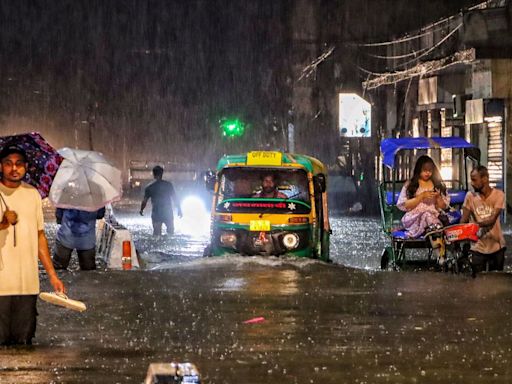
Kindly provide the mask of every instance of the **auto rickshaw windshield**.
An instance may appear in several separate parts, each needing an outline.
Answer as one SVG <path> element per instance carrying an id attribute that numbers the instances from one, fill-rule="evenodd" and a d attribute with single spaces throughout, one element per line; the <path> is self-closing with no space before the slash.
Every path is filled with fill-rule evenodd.
<path id="1" fill-rule="evenodd" d="M 269 197 L 262 194 L 264 179 L 270 177 L 273 181 L 275 185 L 275 194 L 271 197 L 290 199 L 301 201 L 309 203 L 309 192 L 307 175 L 305 171 L 298 169 L 271 169 L 244 167 L 234 167 L 223 170 L 220 176 L 219 191 L 219 203 L 226 199 L 239 198 L 248 198 Z"/>

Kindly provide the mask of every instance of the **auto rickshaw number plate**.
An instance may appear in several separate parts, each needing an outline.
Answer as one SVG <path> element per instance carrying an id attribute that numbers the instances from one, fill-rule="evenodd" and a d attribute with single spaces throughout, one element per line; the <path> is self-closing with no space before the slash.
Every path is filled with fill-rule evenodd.
<path id="1" fill-rule="evenodd" d="M 270 231 L 270 221 L 268 220 L 251 220 L 250 222 L 250 226 L 249 230 L 252 231 Z"/>

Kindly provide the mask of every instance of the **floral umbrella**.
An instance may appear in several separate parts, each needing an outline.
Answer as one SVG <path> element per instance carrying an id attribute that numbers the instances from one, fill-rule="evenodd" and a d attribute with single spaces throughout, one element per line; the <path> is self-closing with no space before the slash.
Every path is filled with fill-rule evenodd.
<path id="1" fill-rule="evenodd" d="M 43 198 L 47 197 L 54 178 L 63 159 L 61 155 L 37 132 L 1 137 L 0 138 L 0 151 L 3 147 L 10 146 L 15 146 L 21 149 L 26 153 L 28 165 L 25 181 L 35 187 Z"/>

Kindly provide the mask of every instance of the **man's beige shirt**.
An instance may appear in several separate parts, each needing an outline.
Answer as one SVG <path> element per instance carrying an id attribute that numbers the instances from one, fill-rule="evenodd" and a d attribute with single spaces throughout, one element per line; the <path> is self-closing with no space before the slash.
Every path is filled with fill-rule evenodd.
<path id="1" fill-rule="evenodd" d="M 494 214 L 495 209 L 505 209 L 505 202 L 504 193 L 500 190 L 496 189 L 492 189 L 491 193 L 486 199 L 480 194 L 469 192 L 466 195 L 463 207 L 468 209 L 471 213 L 471 221 L 481 221 L 487 219 Z M 481 253 L 488 254 L 496 252 L 505 246 L 505 241 L 501 227 L 500 221 L 499 217 L 492 228 L 481 231 L 481 235 L 479 241 L 472 246 L 471 249 Z"/>
<path id="2" fill-rule="evenodd" d="M 6 229 L 0 231 L 0 296 L 38 294 L 39 290 L 38 251 L 38 231 L 44 230 L 44 226 L 41 197 L 35 188 L 23 182 L 18 188 L 9 188 L 0 182 L 0 191 L 9 209 L 16 212 L 18 216 L 18 221 L 15 228 L 11 225 Z M 0 198 L 0 220 L 6 208 L 4 203 Z M 13 240 L 16 235 L 16 246 Z"/>

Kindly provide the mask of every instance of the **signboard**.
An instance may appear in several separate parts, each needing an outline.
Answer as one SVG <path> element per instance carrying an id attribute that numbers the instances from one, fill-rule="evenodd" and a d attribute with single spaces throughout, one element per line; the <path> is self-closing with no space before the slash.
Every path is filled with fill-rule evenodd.
<path id="1" fill-rule="evenodd" d="M 304 202 L 295 200 L 283 201 L 269 201 L 273 199 L 249 198 L 236 198 L 225 200 L 216 205 L 216 213 L 262 213 L 260 212 L 269 213 L 274 213 L 281 214 L 285 213 L 302 214 L 309 214 L 311 211 L 311 206 Z M 222 221 L 222 215 L 217 217 Z M 296 218 L 302 220 L 308 218 Z M 231 215 L 229 215 L 231 221 Z"/>
<path id="2" fill-rule="evenodd" d="M 280 166 L 282 161 L 282 152 L 260 151 L 253 151 L 248 153 L 247 154 L 247 165 L 255 165 L 262 166 L 260 165 L 276 166 Z"/>
<path id="3" fill-rule="evenodd" d="M 420 79 L 418 85 L 418 105 L 427 105 L 436 103 L 441 100 L 438 100 L 438 80 L 437 75 L 433 77 L 425 78 Z"/>
<path id="4" fill-rule="evenodd" d="M 371 137 L 371 107 L 370 103 L 354 93 L 339 93 L 339 131 L 341 136 L 346 137 Z"/>
<path id="5" fill-rule="evenodd" d="M 465 124 L 480 124 L 484 122 L 484 106 L 483 99 L 476 99 L 472 100 L 467 100 L 466 103 Z"/>

